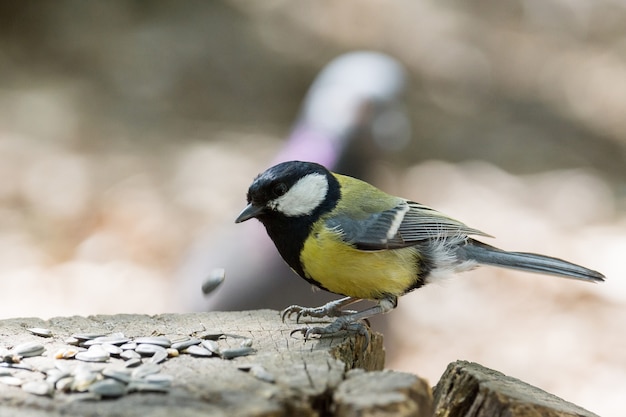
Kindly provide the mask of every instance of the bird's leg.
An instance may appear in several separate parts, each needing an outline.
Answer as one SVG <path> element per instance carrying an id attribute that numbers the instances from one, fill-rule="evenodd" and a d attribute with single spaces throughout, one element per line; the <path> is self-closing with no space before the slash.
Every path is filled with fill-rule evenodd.
<path id="1" fill-rule="evenodd" d="M 296 321 L 298 324 L 301 317 L 314 317 L 318 318 L 327 317 L 338 317 L 352 314 L 357 312 L 350 310 L 342 310 L 342 308 L 361 300 L 360 298 L 346 297 L 340 299 L 331 301 L 319 307 L 313 308 L 309 308 L 296 305 L 292 305 L 283 310 L 281 314 L 281 317 L 284 323 L 285 317 L 290 318 L 294 313 L 297 314 Z"/>
<path id="2" fill-rule="evenodd" d="M 397 297 L 390 295 L 379 301 L 377 305 L 358 312 L 340 316 L 333 322 L 327 326 L 323 327 L 305 327 L 292 331 L 291 335 L 299 332 L 303 334 L 305 340 L 309 339 L 314 335 L 319 335 L 320 337 L 331 336 L 342 331 L 346 331 L 363 335 L 366 339 L 365 348 L 369 343 L 369 333 L 364 323 L 360 321 L 375 315 L 385 313 L 394 309 L 397 305 Z"/>

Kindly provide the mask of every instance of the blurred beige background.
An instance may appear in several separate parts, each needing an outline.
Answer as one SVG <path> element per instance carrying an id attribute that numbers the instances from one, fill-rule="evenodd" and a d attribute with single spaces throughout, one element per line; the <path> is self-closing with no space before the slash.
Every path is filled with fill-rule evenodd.
<path id="1" fill-rule="evenodd" d="M 270 164 L 289 132 L 307 88 L 319 70 L 338 54 L 357 49 L 378 50 L 392 55 L 405 65 L 410 77 L 406 104 L 412 127 L 412 141 L 399 152 L 383 151 L 367 165 L 369 179 L 384 190 L 428 204 L 498 238 L 488 242 L 505 249 L 537 252 L 561 257 L 606 273 L 607 283 L 594 285 L 485 267 L 409 294 L 387 318 L 385 337 L 389 368 L 414 372 L 435 383 L 448 362 L 461 359 L 476 361 L 536 385 L 604 416 L 624 416 L 623 396 L 626 391 L 626 198 L 626 3 L 618 1 L 519 0 L 511 2 L 361 1 L 223 1 L 207 2 L 7 2 L 0 4 L 0 179 L 0 317 L 179 312 L 198 309 L 184 300 L 191 293 L 200 298 L 200 289 L 183 283 L 178 273 L 195 241 L 237 234 L 233 220 L 243 206 L 249 181 Z M 275 294 L 278 305 L 292 304 L 288 294 Z M 260 270 L 259 279 L 272 280 Z M 319 304 L 314 293 L 309 304 Z M 228 282 L 238 280 L 226 272 Z"/>

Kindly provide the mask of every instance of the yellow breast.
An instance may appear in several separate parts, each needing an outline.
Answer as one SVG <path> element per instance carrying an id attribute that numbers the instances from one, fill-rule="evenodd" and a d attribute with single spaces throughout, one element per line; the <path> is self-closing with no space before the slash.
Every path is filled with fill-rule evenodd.
<path id="1" fill-rule="evenodd" d="M 305 242 L 300 258 L 305 274 L 331 292 L 357 298 L 370 299 L 378 299 L 387 294 L 399 296 L 405 293 L 417 280 L 418 252 L 412 247 L 392 250 L 368 251 L 358 250 L 342 242 L 338 233 L 321 225 L 316 227 Z"/>

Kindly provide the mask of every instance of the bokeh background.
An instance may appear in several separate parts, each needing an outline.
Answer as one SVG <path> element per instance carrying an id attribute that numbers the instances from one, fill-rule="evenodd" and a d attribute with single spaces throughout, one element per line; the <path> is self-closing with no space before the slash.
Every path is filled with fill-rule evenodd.
<path id="1" fill-rule="evenodd" d="M 475 361 L 527 381 L 604 416 L 623 416 L 626 387 L 626 57 L 626 3 L 618 0 L 535 0 L 459 2 L 413 1 L 226 1 L 1 2 L 0 9 L 0 317 L 179 312 L 244 306 L 281 308 L 296 301 L 317 305 L 324 299 L 294 275 L 292 292 L 273 286 L 273 269 L 261 266 L 272 247 L 259 224 L 233 225 L 252 177 L 269 166 L 285 144 L 311 82 L 327 62 L 346 52 L 365 49 L 385 52 L 401 62 L 408 74 L 403 108 L 410 126 L 410 141 L 390 148 L 381 145 L 349 157 L 367 179 L 389 192 L 428 204 L 498 238 L 489 242 L 505 249 L 538 252 L 569 259 L 607 274 L 607 283 L 593 285 L 484 267 L 404 296 L 396 310 L 374 325 L 385 332 L 388 368 L 417 373 L 435 383 L 448 363 L 460 358 Z M 212 268 L 227 266 L 224 286 L 203 298 L 199 284 Z M 228 267 L 228 255 L 255 268 L 254 286 Z M 372 148 L 369 138 L 356 147 Z"/>

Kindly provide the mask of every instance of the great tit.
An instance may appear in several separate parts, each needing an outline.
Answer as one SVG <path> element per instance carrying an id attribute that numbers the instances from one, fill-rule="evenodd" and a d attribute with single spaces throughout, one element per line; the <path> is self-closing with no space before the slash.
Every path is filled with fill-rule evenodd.
<path id="1" fill-rule="evenodd" d="M 312 335 L 327 335 L 342 330 L 365 332 L 360 321 L 376 314 L 387 312 L 395 308 L 399 297 L 451 272 L 468 271 L 481 264 L 517 269 L 592 282 L 604 281 L 603 274 L 560 259 L 532 253 L 507 252 L 479 241 L 469 236 L 491 236 L 424 205 L 388 194 L 361 180 L 331 172 L 316 162 L 288 161 L 271 167 L 254 179 L 247 193 L 248 204 L 236 219 L 236 224 L 256 217 L 263 225 L 283 259 L 301 277 L 318 287 L 345 297 L 317 308 L 291 306 L 284 310 L 282 317 L 291 315 L 317 317 L 338 317 L 327 327 L 310 327 L 299 329 L 307 340 Z M 343 310 L 346 306 L 361 300 L 374 300 L 376 305 L 361 311 Z"/>

